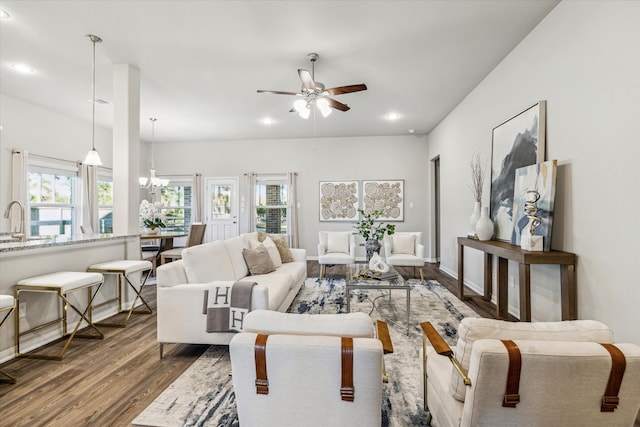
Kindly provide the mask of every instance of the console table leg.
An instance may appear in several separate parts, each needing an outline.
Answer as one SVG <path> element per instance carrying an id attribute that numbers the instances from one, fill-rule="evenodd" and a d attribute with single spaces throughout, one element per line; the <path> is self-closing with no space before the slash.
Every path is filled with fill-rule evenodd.
<path id="1" fill-rule="evenodd" d="M 484 294 L 483 298 L 487 301 L 491 301 L 492 291 L 492 254 L 485 252 L 484 255 Z"/>
<path id="2" fill-rule="evenodd" d="M 465 298 L 464 293 L 464 245 L 458 245 L 458 297 L 462 302 Z"/>
<path id="3" fill-rule="evenodd" d="M 530 272 L 530 264 L 519 264 L 519 289 L 520 297 L 520 321 L 524 321 L 531 322 L 531 300 L 530 295 L 531 291 Z"/>
<path id="4" fill-rule="evenodd" d="M 508 319 L 508 261 L 506 258 L 498 257 L 498 292 L 496 306 L 497 304 L 497 314 L 498 318 L 503 319 Z"/>
<path id="5" fill-rule="evenodd" d="M 575 265 L 571 264 L 571 265 L 560 265 L 561 281 L 561 296 L 562 316 L 562 320 L 577 320 L 577 301 L 576 294 L 575 271 Z"/>

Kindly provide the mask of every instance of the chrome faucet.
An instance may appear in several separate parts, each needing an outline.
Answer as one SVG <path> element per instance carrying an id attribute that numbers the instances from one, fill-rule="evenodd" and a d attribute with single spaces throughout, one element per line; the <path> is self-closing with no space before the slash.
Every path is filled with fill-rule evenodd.
<path id="1" fill-rule="evenodd" d="M 25 212 L 23 204 L 19 200 L 15 200 L 10 202 L 7 208 L 4 213 L 4 217 L 11 220 L 11 214 L 13 205 L 16 204 L 20 207 L 20 227 L 17 233 L 11 230 L 11 238 L 19 239 L 22 243 L 26 241 L 26 234 L 24 229 L 25 223 Z"/>

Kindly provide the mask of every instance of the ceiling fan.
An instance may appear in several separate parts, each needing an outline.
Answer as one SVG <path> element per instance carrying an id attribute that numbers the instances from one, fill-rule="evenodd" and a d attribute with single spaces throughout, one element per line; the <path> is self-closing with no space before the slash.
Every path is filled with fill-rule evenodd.
<path id="1" fill-rule="evenodd" d="M 366 84 L 359 84 L 335 87 L 326 89 L 323 83 L 315 81 L 315 72 L 314 65 L 319 56 L 317 53 L 309 53 L 307 56 L 311 63 L 312 70 L 298 69 L 298 74 L 302 84 L 301 92 L 292 92 L 265 90 L 257 90 L 258 93 L 267 93 L 283 95 L 295 95 L 293 96 L 303 97 L 295 102 L 291 112 L 296 112 L 305 119 L 309 118 L 311 105 L 315 104 L 318 108 L 323 116 L 326 117 L 331 113 L 331 108 L 342 111 L 347 111 L 351 108 L 347 105 L 329 97 L 332 96 L 367 90 Z"/>

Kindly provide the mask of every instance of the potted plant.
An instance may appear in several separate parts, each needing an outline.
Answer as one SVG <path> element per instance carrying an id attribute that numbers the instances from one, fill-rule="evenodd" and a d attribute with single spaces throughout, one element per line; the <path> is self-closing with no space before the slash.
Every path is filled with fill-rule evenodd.
<path id="1" fill-rule="evenodd" d="M 161 212 L 162 205 L 160 202 L 152 203 L 145 199 L 141 203 L 139 209 L 139 214 L 142 226 L 145 230 L 145 234 L 155 234 L 162 228 L 166 227 L 166 218 L 165 214 Z"/>
<path id="2" fill-rule="evenodd" d="M 359 234 L 365 239 L 365 248 L 367 255 L 367 263 L 371 258 L 374 253 L 379 253 L 380 249 L 380 242 L 386 234 L 391 236 L 395 231 L 395 225 L 385 223 L 375 221 L 382 215 L 384 211 L 378 210 L 368 213 L 361 209 L 357 210 L 360 213 L 361 217 L 360 221 L 354 226 L 357 230 L 357 234 Z"/>

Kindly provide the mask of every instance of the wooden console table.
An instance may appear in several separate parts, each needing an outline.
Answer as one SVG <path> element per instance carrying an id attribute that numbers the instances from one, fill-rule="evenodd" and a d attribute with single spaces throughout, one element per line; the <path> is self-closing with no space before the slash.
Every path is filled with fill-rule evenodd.
<path id="1" fill-rule="evenodd" d="M 481 241 L 470 239 L 466 237 L 458 237 L 458 284 L 459 298 L 464 301 L 464 246 L 470 247 L 484 252 L 484 299 L 490 301 L 492 290 L 492 255 L 498 256 L 497 316 L 502 319 L 508 319 L 508 259 L 519 263 L 520 321 L 531 321 L 531 296 L 530 265 L 535 264 L 551 264 L 560 265 L 562 320 L 575 320 L 577 316 L 577 305 L 575 272 L 576 254 L 561 251 L 537 252 L 527 251 L 509 243 L 498 241 Z"/>

